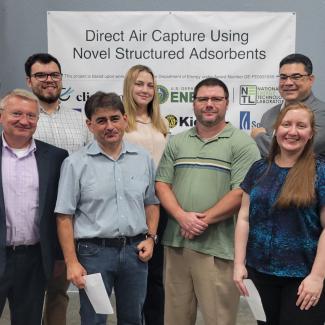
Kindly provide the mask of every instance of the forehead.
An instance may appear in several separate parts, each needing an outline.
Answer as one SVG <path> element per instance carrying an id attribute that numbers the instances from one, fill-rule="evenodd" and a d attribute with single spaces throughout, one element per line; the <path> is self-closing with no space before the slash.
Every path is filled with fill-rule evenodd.
<path id="1" fill-rule="evenodd" d="M 53 61 L 49 62 L 50 63 L 45 63 L 45 64 L 38 61 L 36 61 L 31 67 L 31 69 L 32 73 L 41 72 L 60 72 L 58 65 Z"/>
<path id="2" fill-rule="evenodd" d="M 223 88 L 219 86 L 203 86 L 199 88 L 197 92 L 197 97 L 214 96 L 221 96 L 219 97 L 225 96 L 225 93 Z"/>
<path id="3" fill-rule="evenodd" d="M 91 118 L 93 119 L 104 118 L 110 119 L 111 117 L 118 116 L 122 117 L 124 115 L 118 109 L 114 108 L 97 108 L 94 113 L 93 113 Z"/>
<path id="4" fill-rule="evenodd" d="M 145 71 L 140 71 L 137 76 L 135 80 L 142 80 L 146 81 L 153 82 L 153 78 L 151 74 L 149 72 Z"/>
<path id="5" fill-rule="evenodd" d="M 10 96 L 6 101 L 4 107 L 7 110 L 12 110 L 10 111 L 16 110 L 20 110 L 38 112 L 38 105 L 36 101 L 30 100 L 17 96 Z"/>
<path id="6" fill-rule="evenodd" d="M 296 73 L 305 74 L 306 72 L 304 64 L 300 63 L 294 63 L 290 64 L 287 64 L 283 65 L 280 69 L 280 73 L 287 74 L 294 74 Z"/>
<path id="7" fill-rule="evenodd" d="M 311 115 L 307 110 L 303 109 L 291 109 L 293 110 L 289 110 L 284 116 L 282 121 L 302 121 L 306 123 L 310 123 L 311 119 Z"/>

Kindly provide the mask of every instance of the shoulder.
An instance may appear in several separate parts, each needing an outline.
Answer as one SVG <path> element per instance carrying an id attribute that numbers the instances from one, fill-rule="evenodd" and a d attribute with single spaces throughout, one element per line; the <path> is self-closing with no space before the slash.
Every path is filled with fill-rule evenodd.
<path id="1" fill-rule="evenodd" d="M 143 159 L 149 160 L 151 159 L 150 154 L 145 148 L 136 144 L 132 143 L 125 139 L 123 140 L 125 147 L 125 149 L 128 154 L 135 154 L 140 157 L 143 157 Z"/>
<path id="2" fill-rule="evenodd" d="M 279 105 L 276 105 L 272 107 L 266 111 L 264 113 L 262 117 L 263 119 L 272 117 L 277 116 L 281 108 L 282 104 L 277 104 Z"/>
<path id="3" fill-rule="evenodd" d="M 44 142 L 40 140 L 34 139 L 36 146 L 37 150 L 42 151 L 40 152 L 46 151 L 50 154 L 61 156 L 68 156 L 68 152 L 65 149 L 59 148 L 55 146 L 48 143 Z"/>
<path id="4" fill-rule="evenodd" d="M 225 133 L 226 135 L 229 131 L 229 138 L 231 142 L 232 146 L 236 147 L 237 148 L 247 147 L 247 146 L 258 149 L 254 140 L 250 135 L 243 131 L 235 127 L 230 123 L 228 123 L 228 128 Z"/>
<path id="5" fill-rule="evenodd" d="M 170 138 L 169 142 L 178 143 L 183 143 L 185 140 L 190 139 L 196 134 L 196 131 L 194 127 L 188 130 L 183 131 L 177 134 L 170 136 Z"/>

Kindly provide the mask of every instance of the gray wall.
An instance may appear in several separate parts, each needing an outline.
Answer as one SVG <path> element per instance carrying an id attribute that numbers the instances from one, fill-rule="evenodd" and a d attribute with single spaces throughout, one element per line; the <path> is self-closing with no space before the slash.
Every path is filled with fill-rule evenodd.
<path id="1" fill-rule="evenodd" d="M 325 9 L 325 0 L 315 0 L 309 1 L 299 0 L 221 0 L 112 0 L 10 0 L 0 0 L 0 95 L 13 88 L 25 87 L 25 78 L 23 65 L 27 57 L 34 52 L 47 52 L 47 27 L 46 23 L 47 11 L 268 11 L 297 12 L 297 27 L 296 50 L 309 56 L 314 64 L 314 72 L 316 76 L 316 83 L 314 89 L 315 94 L 325 100 L 325 75 L 324 71 L 325 65 L 324 59 L 325 45 L 325 21 L 324 17 Z M 281 46 L 281 44 L 274 44 L 274 46 Z"/>

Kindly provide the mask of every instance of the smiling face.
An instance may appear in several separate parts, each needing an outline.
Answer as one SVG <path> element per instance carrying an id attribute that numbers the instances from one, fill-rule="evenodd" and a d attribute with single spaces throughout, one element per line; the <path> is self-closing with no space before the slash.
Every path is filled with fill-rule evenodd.
<path id="1" fill-rule="evenodd" d="M 38 102 L 15 96 L 10 96 L 6 101 L 4 107 L 1 112 L 0 119 L 0 123 L 2 124 L 3 128 L 4 135 L 7 142 L 11 147 L 16 148 L 21 148 L 30 142 L 32 136 L 36 130 L 39 112 Z"/>
<path id="2" fill-rule="evenodd" d="M 300 154 L 304 149 L 307 143 L 313 136 L 312 120 L 312 116 L 310 112 L 305 109 L 299 108 L 289 110 L 284 116 L 282 120 L 277 128 L 275 133 L 277 142 L 281 153 L 296 154 Z"/>
<path id="3" fill-rule="evenodd" d="M 89 129 L 94 135 L 95 138 L 99 144 L 102 148 L 113 147 L 120 144 L 122 140 L 127 124 L 127 117 L 118 110 L 114 108 L 98 108 L 92 116 L 90 120 L 87 120 L 87 125 Z"/>
<path id="4" fill-rule="evenodd" d="M 285 80 L 279 80 L 279 91 L 281 95 L 287 104 L 302 101 L 308 97 L 311 93 L 312 87 L 314 80 L 314 75 L 307 75 L 304 64 L 300 63 L 293 63 L 291 64 L 285 64 L 281 67 L 279 72 L 280 76 L 282 75 L 286 76 L 301 75 L 300 80 L 292 80 L 290 77 Z"/>
<path id="5" fill-rule="evenodd" d="M 153 100 L 155 92 L 154 85 L 154 81 L 152 76 L 149 72 L 145 71 L 140 71 L 137 77 L 134 82 L 132 90 L 132 96 L 137 106 L 142 107 L 147 107 L 149 103 Z"/>
<path id="6" fill-rule="evenodd" d="M 219 86 L 203 86 L 198 89 L 197 93 L 196 98 L 193 103 L 194 111 L 197 121 L 197 122 L 206 127 L 213 126 L 220 124 L 220 126 L 225 125 L 225 117 L 228 105 L 228 100 L 224 97 L 226 96 L 223 88 Z"/>
<path id="7" fill-rule="evenodd" d="M 60 70 L 56 63 L 52 61 L 46 64 L 37 61 L 32 65 L 31 70 L 31 77 L 27 77 L 27 84 L 31 89 L 34 94 L 38 97 L 40 101 L 50 104 L 55 103 L 59 98 L 62 88 L 62 80 L 53 81 L 49 75 L 45 81 L 41 81 L 37 80 L 34 76 L 35 73 L 48 73 L 46 74 L 55 73 L 60 73 Z"/>

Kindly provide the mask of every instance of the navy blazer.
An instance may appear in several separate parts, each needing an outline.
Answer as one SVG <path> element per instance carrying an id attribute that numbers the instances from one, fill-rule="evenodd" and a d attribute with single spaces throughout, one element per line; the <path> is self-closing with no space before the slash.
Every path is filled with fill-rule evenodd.
<path id="1" fill-rule="evenodd" d="M 68 155 L 67 151 L 35 139 L 36 147 L 35 154 L 39 177 L 39 206 L 40 228 L 40 241 L 42 256 L 44 272 L 47 278 L 51 276 L 53 271 L 54 261 L 60 254 L 57 236 L 56 220 L 54 212 L 56 202 L 58 185 L 61 165 L 63 161 Z M 3 191 L 2 174 L 1 170 L 2 162 L 2 149 L 3 147 L 2 140 L 0 137 L 0 278 L 3 274 L 5 269 L 6 263 L 6 218 Z"/>

